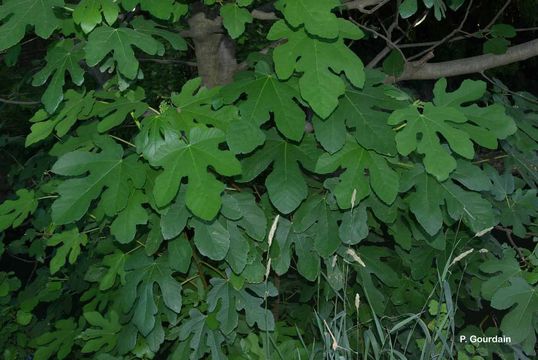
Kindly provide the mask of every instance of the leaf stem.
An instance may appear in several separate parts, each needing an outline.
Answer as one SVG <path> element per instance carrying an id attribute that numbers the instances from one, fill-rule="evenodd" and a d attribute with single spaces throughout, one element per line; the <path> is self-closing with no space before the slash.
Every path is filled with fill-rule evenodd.
<path id="1" fill-rule="evenodd" d="M 110 137 L 127 145 L 131 147 L 136 148 L 136 146 L 132 143 L 125 140 L 116 136 L 109 134 Z"/>
<path id="2" fill-rule="evenodd" d="M 48 199 L 55 199 L 59 197 L 58 195 L 52 195 L 48 196 L 45 196 L 37 198 L 38 201 Z"/>

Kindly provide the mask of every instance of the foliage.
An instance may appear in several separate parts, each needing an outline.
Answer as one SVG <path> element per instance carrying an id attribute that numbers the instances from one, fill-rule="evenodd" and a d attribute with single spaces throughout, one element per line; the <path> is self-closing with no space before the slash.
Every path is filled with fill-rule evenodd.
<path id="1" fill-rule="evenodd" d="M 0 48 L 6 61 L 26 65 L 16 53 L 33 41 L 39 41 L 44 52 L 24 81 L 39 95 L 40 105 L 19 104 L 23 135 L 1 130 L 0 149 L 17 162 L 5 161 L 0 179 L 0 346 L 6 359 L 335 359 L 494 359 L 529 359 L 535 357 L 538 327 L 538 199 L 538 101 L 531 93 L 507 91 L 502 82 L 490 87 L 483 80 L 438 80 L 426 96 L 389 81 L 404 68 L 393 51 L 381 71 L 367 68 L 361 48 L 369 38 L 339 0 L 279 0 L 271 5 L 270 25 L 260 25 L 254 11 L 265 2 L 248 0 L 223 1 L 137 0 L 5 0 L 0 7 Z M 189 27 L 191 16 L 202 7 L 224 27 L 210 36 L 260 48 L 238 65 L 234 81 L 207 88 L 202 68 L 170 94 L 156 96 L 149 80 L 163 75 L 162 63 L 192 55 L 185 36 L 201 42 Z M 403 21 L 418 16 L 421 9 L 430 9 L 437 20 L 464 7 L 464 0 L 404 0 L 394 14 Z M 516 31 L 508 24 L 498 24 L 483 33 L 485 53 L 504 53 Z M 510 336 L 511 343 L 474 344 L 459 342 L 461 334 L 484 336 Z M 261 44 L 247 44 L 262 35 Z"/>

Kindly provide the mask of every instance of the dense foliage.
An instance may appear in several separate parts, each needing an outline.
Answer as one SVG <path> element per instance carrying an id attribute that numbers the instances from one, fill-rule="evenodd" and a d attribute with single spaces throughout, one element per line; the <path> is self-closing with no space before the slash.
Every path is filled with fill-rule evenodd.
<path id="1" fill-rule="evenodd" d="M 366 27 L 370 13 L 386 5 L 400 22 L 444 21 L 449 13 L 464 13 L 468 0 L 370 1 L 368 10 L 334 0 L 279 0 L 273 3 L 249 0 L 212 1 L 154 0 L 3 0 L 0 6 L 0 49 L 5 68 L 29 94 L 40 93 L 40 105 L 28 101 L 2 98 L 0 200 L 0 348 L 5 359 L 488 359 L 528 359 L 536 357 L 536 335 L 538 331 L 538 194 L 538 99 L 528 92 L 512 92 L 498 80 L 438 79 L 430 91 L 397 82 L 407 68 L 400 49 L 393 47 L 377 70 L 364 66 L 357 49 L 363 43 L 382 40 L 377 31 Z M 485 53 L 504 55 L 516 36 L 516 28 L 499 22 L 477 34 Z M 231 82 L 222 67 L 210 75 L 211 66 L 233 40 L 238 56 Z M 460 342 L 461 334 L 483 336 L 509 336 L 512 342 L 480 344 Z M 30 47 L 47 49 L 30 67 L 23 53 Z M 197 57 L 198 73 L 188 60 Z M 214 23 L 200 22 L 201 13 Z M 216 23 L 222 28 L 203 33 Z"/>

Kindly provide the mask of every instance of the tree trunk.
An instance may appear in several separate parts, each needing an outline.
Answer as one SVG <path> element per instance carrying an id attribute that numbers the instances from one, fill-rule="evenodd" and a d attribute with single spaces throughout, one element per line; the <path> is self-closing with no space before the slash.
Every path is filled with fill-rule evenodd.
<path id="1" fill-rule="evenodd" d="M 213 19 L 207 18 L 205 13 L 199 12 L 190 18 L 188 22 L 190 27 L 189 35 L 192 39 L 194 44 L 199 76 L 201 77 L 205 86 L 212 87 L 229 83 L 233 81 L 233 77 L 237 69 L 237 63 L 235 55 L 235 47 L 233 42 L 226 33 L 222 25 L 222 20 L 220 16 Z"/>

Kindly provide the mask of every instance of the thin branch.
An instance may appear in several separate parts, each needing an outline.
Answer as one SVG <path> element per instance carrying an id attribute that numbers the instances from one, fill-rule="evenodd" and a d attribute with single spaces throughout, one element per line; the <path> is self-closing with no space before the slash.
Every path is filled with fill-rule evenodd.
<path id="1" fill-rule="evenodd" d="M 266 47 L 260 50 L 259 53 L 265 55 L 272 49 L 277 47 L 286 41 L 284 40 L 279 40 L 270 44 Z M 238 65 L 236 71 L 243 71 L 248 69 L 249 65 L 248 61 L 246 60 L 239 64 Z"/>
<path id="2" fill-rule="evenodd" d="M 251 14 L 254 19 L 262 20 L 266 20 L 270 21 L 273 20 L 277 20 L 280 18 L 273 12 L 267 12 L 260 10 L 256 9 L 252 11 Z"/>
<path id="3" fill-rule="evenodd" d="M 367 65 L 366 68 L 371 69 L 375 68 L 379 62 L 385 58 L 390 52 L 392 49 L 388 44 L 384 49 L 379 52 Z M 403 36 L 393 42 L 396 46 L 405 36 Z"/>
<path id="4" fill-rule="evenodd" d="M 510 4 L 511 2 L 511 0 L 507 0 L 505 3 L 497 13 L 494 17 L 488 24 L 485 28 L 488 29 L 493 26 L 506 9 Z"/>
<path id="5" fill-rule="evenodd" d="M 375 30 L 359 23 L 352 19 L 350 20 L 357 26 L 376 35 L 386 41 L 388 47 L 397 51 L 401 54 L 402 58 L 407 62 L 406 57 L 402 50 L 398 47 L 396 43 L 394 43 L 391 39 Z"/>
<path id="6" fill-rule="evenodd" d="M 455 37 L 447 41 L 446 43 L 451 43 L 472 38 L 482 38 L 481 34 L 488 29 L 485 28 L 474 33 L 470 33 L 460 36 Z M 440 41 L 438 40 L 434 41 L 422 42 L 414 43 L 402 44 L 398 46 L 403 49 L 406 48 L 414 48 L 431 46 L 436 44 Z M 525 32 L 538 31 L 538 27 L 531 27 L 527 28 L 516 28 L 514 32 Z"/>
<path id="7" fill-rule="evenodd" d="M 468 34 L 461 36 L 455 37 L 445 42 L 450 43 L 467 39 L 472 37 L 479 38 L 481 34 L 488 30 L 492 27 L 509 4 L 510 4 L 511 0 L 507 0 L 507 1 L 500 10 L 486 26 L 482 29 L 476 32 Z M 433 41 L 416 43 L 412 43 L 404 44 L 400 45 L 401 48 L 425 47 L 434 45 L 440 42 L 442 40 Z M 532 27 L 528 28 L 521 28 L 515 29 L 516 32 L 537 31 L 538 27 Z"/>
<path id="8" fill-rule="evenodd" d="M 482 77 L 483 77 L 494 86 L 498 87 L 499 88 L 506 93 L 512 96 L 512 97 L 516 96 L 521 98 L 529 102 L 536 104 L 538 104 L 538 100 L 530 98 L 519 93 L 511 90 L 505 85 L 499 82 L 496 82 L 485 74 L 484 72 L 481 72 Z"/>
<path id="9" fill-rule="evenodd" d="M 517 45 L 508 48 L 504 54 L 497 55 L 493 54 L 488 54 L 455 60 L 436 63 L 431 63 L 419 61 L 406 63 L 404 72 L 396 79 L 388 79 L 388 82 L 407 80 L 428 80 L 475 73 L 481 73 L 487 70 L 498 67 L 521 61 L 538 56 L 538 38 L 530 41 Z"/>
<path id="10" fill-rule="evenodd" d="M 142 62 L 152 62 L 162 64 L 182 64 L 187 65 L 192 67 L 196 67 L 198 66 L 196 62 L 188 61 L 173 59 L 168 59 L 148 58 L 139 58 L 138 60 Z"/>
<path id="11" fill-rule="evenodd" d="M 442 39 L 433 45 L 419 53 L 411 57 L 410 60 L 418 59 L 427 54 L 432 52 L 435 49 L 449 40 L 461 31 L 467 20 L 470 12 L 470 10 L 473 4 L 473 0 L 470 0 L 465 13 L 464 17 L 460 23 L 458 27 L 451 32 Z"/>
<path id="12" fill-rule="evenodd" d="M 342 8 L 349 10 L 358 10 L 362 13 L 367 14 L 372 14 L 378 10 L 383 6 L 391 0 L 352 0 L 354 1 L 349 1 L 342 4 Z M 256 9 L 251 12 L 251 16 L 255 19 L 259 20 L 268 21 L 278 20 L 279 18 L 274 12 L 270 12 Z"/>
<path id="13" fill-rule="evenodd" d="M 512 246 L 516 251 L 521 260 L 526 267 L 528 264 L 523 254 L 520 249 L 515 242 L 512 236 L 512 230 L 510 229 L 499 226 L 495 226 L 495 229 L 502 231 L 506 234 L 507 238 Z"/>
<path id="14" fill-rule="evenodd" d="M 5 104 L 20 105 L 38 105 L 42 103 L 39 101 L 28 101 L 16 100 L 12 100 L 8 99 L 0 98 L 0 102 Z"/>
<path id="15" fill-rule="evenodd" d="M 391 0 L 352 0 L 354 1 L 349 1 L 342 4 L 345 8 L 349 10 L 356 9 L 365 14 L 371 14 L 375 12 Z"/>

